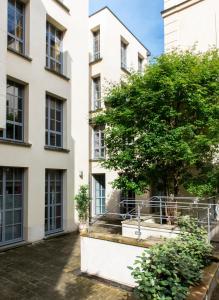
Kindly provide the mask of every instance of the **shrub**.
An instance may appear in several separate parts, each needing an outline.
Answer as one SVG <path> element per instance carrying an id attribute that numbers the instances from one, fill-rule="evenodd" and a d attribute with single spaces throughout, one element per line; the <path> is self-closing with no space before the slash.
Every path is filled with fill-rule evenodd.
<path id="1" fill-rule="evenodd" d="M 89 206 L 90 200 L 88 190 L 88 186 L 86 185 L 82 185 L 81 187 L 80 185 L 79 193 L 75 196 L 76 206 L 76 210 L 77 210 L 79 215 L 79 219 L 81 222 L 86 221 L 87 221 L 89 214 Z"/>
<path id="2" fill-rule="evenodd" d="M 197 222 L 193 219 L 183 218 L 180 223 L 181 228 L 181 232 L 177 238 L 166 240 L 163 244 L 158 244 L 145 251 L 135 262 L 135 268 L 129 267 L 132 271 L 132 274 L 137 284 L 136 293 L 140 299 L 149 300 L 182 300 L 186 298 L 190 286 L 196 284 L 200 281 L 203 267 L 210 262 L 209 258 L 212 252 L 212 247 L 207 241 L 207 233 L 203 228 L 198 226 Z"/>

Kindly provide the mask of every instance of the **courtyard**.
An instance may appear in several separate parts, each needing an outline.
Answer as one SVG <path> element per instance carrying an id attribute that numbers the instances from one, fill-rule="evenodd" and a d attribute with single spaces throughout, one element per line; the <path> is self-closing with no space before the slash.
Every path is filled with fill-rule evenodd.
<path id="1" fill-rule="evenodd" d="M 78 235 L 74 234 L 69 234 L 37 243 L 13 249 L 6 252 L 0 253 L 0 300 L 24 299 L 45 300 L 55 299 L 62 300 L 62 299 L 83 300 L 87 299 L 94 300 L 134 300 L 133 296 L 129 293 L 117 287 L 113 287 L 105 283 L 92 279 L 80 276 L 79 274 L 80 262 L 80 239 Z"/>

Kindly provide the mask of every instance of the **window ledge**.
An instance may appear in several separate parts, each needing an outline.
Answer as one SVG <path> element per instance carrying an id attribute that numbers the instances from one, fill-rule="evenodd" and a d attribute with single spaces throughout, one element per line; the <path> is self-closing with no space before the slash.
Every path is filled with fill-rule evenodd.
<path id="1" fill-rule="evenodd" d="M 64 153 L 68 153 L 71 151 L 68 149 L 61 148 L 49 146 L 44 146 L 44 149 L 50 151 L 60 152 Z"/>
<path id="2" fill-rule="evenodd" d="M 54 0 L 57 4 L 61 6 L 66 12 L 70 13 L 70 10 L 62 1 L 58 0 Z"/>
<path id="3" fill-rule="evenodd" d="M 7 50 L 14 54 L 23 58 L 30 62 L 32 61 L 32 58 L 15 50 L 9 47 L 7 47 Z"/>
<path id="4" fill-rule="evenodd" d="M 33 144 L 23 142 L 8 140 L 4 139 L 0 139 L 0 144 L 4 144 L 13 146 L 28 147 L 30 148 L 32 145 Z"/>
<path id="5" fill-rule="evenodd" d="M 47 67 L 45 67 L 45 71 L 46 70 L 49 72 L 53 73 L 53 74 L 58 76 L 67 81 L 68 81 L 71 79 L 66 76 L 62 74 Z"/>
<path id="6" fill-rule="evenodd" d="M 89 64 L 90 66 L 95 64 L 101 62 L 103 58 L 98 58 L 100 59 L 93 60 L 89 62 Z"/>
<path id="7" fill-rule="evenodd" d="M 88 161 L 93 162 L 101 162 L 107 160 L 104 158 L 94 158 L 96 159 L 91 159 Z"/>
<path id="8" fill-rule="evenodd" d="M 104 110 L 102 109 L 104 108 L 99 108 L 95 110 L 90 110 L 89 113 L 91 114 L 98 113 Z"/>
<path id="9" fill-rule="evenodd" d="M 131 75 L 131 73 L 128 69 L 121 66 L 121 70 L 125 72 L 126 74 Z"/>

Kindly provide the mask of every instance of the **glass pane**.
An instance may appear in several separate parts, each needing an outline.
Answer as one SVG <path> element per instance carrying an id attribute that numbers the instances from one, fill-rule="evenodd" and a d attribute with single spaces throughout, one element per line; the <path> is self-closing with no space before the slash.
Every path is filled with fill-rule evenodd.
<path id="1" fill-rule="evenodd" d="M 56 217 L 61 217 L 61 212 L 62 214 L 61 210 L 61 206 L 56 206 Z"/>
<path id="2" fill-rule="evenodd" d="M 6 211 L 5 214 L 5 225 L 12 225 L 13 223 L 13 211 Z"/>
<path id="3" fill-rule="evenodd" d="M 56 135 L 56 145 L 57 147 L 61 147 L 62 146 L 61 135 Z"/>
<path id="4" fill-rule="evenodd" d="M 59 218 L 56 218 L 56 229 L 61 229 L 61 217 L 57 217 Z"/>
<path id="5" fill-rule="evenodd" d="M 22 228 L 21 224 L 16 224 L 18 225 L 13 226 L 14 232 L 14 239 L 18 239 L 22 237 Z"/>
<path id="6" fill-rule="evenodd" d="M 15 140 L 17 140 L 22 141 L 23 139 L 22 135 L 23 129 L 23 127 L 21 126 L 15 125 Z"/>
<path id="7" fill-rule="evenodd" d="M 3 196 L 0 196 L 0 210 L 4 209 L 3 208 Z M 1 225 L 1 221 L 0 223 Z M 1 217 L 1 216 L 0 215 L 0 217 Z"/>
<path id="8" fill-rule="evenodd" d="M 5 229 L 5 241 L 9 241 L 13 239 L 13 226 L 6 226 Z"/>
<path id="9" fill-rule="evenodd" d="M 8 35 L 8 47 L 15 49 L 15 38 L 12 37 Z"/>
<path id="10" fill-rule="evenodd" d="M 14 198 L 14 208 L 22 208 L 22 195 L 15 195 Z"/>
<path id="11" fill-rule="evenodd" d="M 8 209 L 13 209 L 13 195 L 6 195 L 5 204 L 5 208 Z"/>
<path id="12" fill-rule="evenodd" d="M 15 211 L 14 212 L 14 224 L 21 223 L 22 221 L 22 214 L 21 210 L 17 210 Z"/>

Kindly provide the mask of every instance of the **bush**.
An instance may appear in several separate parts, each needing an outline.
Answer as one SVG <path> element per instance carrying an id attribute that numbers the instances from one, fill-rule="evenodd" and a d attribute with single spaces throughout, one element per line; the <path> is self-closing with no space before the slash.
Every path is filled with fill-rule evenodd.
<path id="1" fill-rule="evenodd" d="M 207 241 L 207 233 L 203 228 L 198 226 L 196 220 L 188 218 L 182 218 L 179 224 L 181 228 L 181 232 L 177 238 L 167 240 L 162 244 L 156 245 L 145 251 L 135 262 L 135 268 L 129 267 L 132 271 L 132 274 L 137 284 L 136 293 L 140 299 L 149 300 L 182 300 L 187 297 L 190 286 L 196 284 L 201 280 L 202 270 L 210 261 L 210 256 L 212 253 L 212 247 Z"/>
<path id="2" fill-rule="evenodd" d="M 79 220 L 82 222 L 86 222 L 88 218 L 89 214 L 89 206 L 90 200 L 88 190 L 88 186 L 86 185 L 82 185 L 81 187 L 80 185 L 79 193 L 75 196 L 76 204 L 76 209 L 78 212 L 79 216 Z"/>

